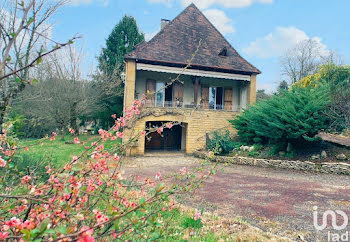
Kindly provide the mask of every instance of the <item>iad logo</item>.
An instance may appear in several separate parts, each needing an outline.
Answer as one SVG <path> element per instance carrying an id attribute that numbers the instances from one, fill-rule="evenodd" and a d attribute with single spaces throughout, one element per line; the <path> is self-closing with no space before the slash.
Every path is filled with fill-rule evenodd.
<path id="1" fill-rule="evenodd" d="M 318 207 L 314 205 L 313 210 L 313 217 L 314 227 L 318 230 L 324 230 L 327 226 L 327 220 L 328 216 L 331 216 L 332 225 L 333 229 L 338 230 L 342 230 L 346 228 L 348 224 L 348 217 L 346 213 L 340 210 L 335 210 L 335 212 L 332 210 L 328 210 L 323 213 L 322 221 L 322 225 L 319 225 L 318 222 L 318 210 L 317 212 Z M 337 224 L 337 217 L 336 213 L 342 216 L 343 218 L 343 223 L 340 225 Z"/>
<path id="2" fill-rule="evenodd" d="M 346 213 L 340 210 L 328 210 L 323 213 L 322 218 L 322 223 L 320 226 L 318 223 L 318 210 L 317 212 L 318 207 L 314 205 L 313 210 L 313 219 L 314 227 L 319 231 L 323 230 L 327 227 L 328 217 L 330 216 L 333 229 L 338 231 L 343 230 L 347 227 L 348 223 L 348 217 Z M 349 231 L 344 231 L 346 232 L 341 234 L 339 233 L 331 233 L 329 230 L 328 235 L 328 241 L 349 241 Z M 338 225 L 337 223 L 337 219 L 340 215 L 342 218 L 342 223 Z"/>

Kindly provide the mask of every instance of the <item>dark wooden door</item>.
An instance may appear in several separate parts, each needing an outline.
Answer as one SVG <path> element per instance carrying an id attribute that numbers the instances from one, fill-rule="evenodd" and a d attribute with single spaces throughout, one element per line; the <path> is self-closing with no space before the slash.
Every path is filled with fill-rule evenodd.
<path id="1" fill-rule="evenodd" d="M 174 87 L 173 96 L 174 106 L 177 106 L 178 101 L 180 102 L 179 105 L 182 105 L 183 101 L 184 88 L 183 84 L 178 82 L 174 82 L 173 85 L 173 89 Z"/>
<path id="2" fill-rule="evenodd" d="M 155 80 L 147 79 L 146 84 L 147 103 L 148 105 L 153 106 L 155 105 L 155 98 L 156 86 L 156 82 Z"/>
<path id="3" fill-rule="evenodd" d="M 224 110 L 232 110 L 232 88 L 225 88 L 224 95 Z"/>

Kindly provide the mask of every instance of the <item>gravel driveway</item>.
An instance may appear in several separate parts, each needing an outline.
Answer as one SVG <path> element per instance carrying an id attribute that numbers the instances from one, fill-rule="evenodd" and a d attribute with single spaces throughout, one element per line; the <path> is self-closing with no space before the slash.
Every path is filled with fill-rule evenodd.
<path id="1" fill-rule="evenodd" d="M 330 209 L 334 210 L 339 209 L 350 215 L 350 176 L 305 173 L 292 171 L 234 165 L 220 167 L 218 172 L 204 184 L 203 188 L 198 191 L 195 196 L 187 201 L 188 205 L 205 209 L 229 217 L 240 217 L 253 225 L 270 232 L 295 239 L 304 239 L 308 241 L 327 241 L 328 229 L 332 233 L 346 232 L 346 230 L 340 231 L 332 231 L 330 227 L 322 231 L 315 231 L 313 224 L 313 207 L 318 205 L 319 217 L 319 222 L 324 211 Z M 179 169 L 184 166 L 195 166 L 200 160 L 196 158 L 179 153 L 152 153 L 142 157 L 128 158 L 127 173 L 133 172 L 147 176 L 153 176 L 157 172 L 165 173 Z M 342 224 L 342 218 L 338 216 L 338 224 Z M 350 223 L 346 229 L 350 232 Z M 329 219 L 329 226 L 332 224 Z"/>

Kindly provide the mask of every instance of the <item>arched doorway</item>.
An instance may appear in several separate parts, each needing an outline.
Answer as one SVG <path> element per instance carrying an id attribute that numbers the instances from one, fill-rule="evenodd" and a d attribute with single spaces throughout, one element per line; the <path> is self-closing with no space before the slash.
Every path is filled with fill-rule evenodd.
<path id="1" fill-rule="evenodd" d="M 179 151 L 184 149 L 184 140 L 185 131 L 184 133 L 185 126 L 181 124 L 182 125 L 174 125 L 171 129 L 165 128 L 164 129 L 162 133 L 163 134 L 156 133 L 158 132 L 153 132 L 149 134 L 145 138 L 145 151 L 160 150 Z M 147 129 L 161 126 L 165 123 L 167 123 L 170 121 L 148 121 L 150 122 L 146 122 L 146 127 Z"/>

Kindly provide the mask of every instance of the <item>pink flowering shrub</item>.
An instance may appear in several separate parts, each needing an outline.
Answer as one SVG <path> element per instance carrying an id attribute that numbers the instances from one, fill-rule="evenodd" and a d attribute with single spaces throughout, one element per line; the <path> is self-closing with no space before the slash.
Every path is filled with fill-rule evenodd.
<path id="1" fill-rule="evenodd" d="M 18 241 L 78 241 L 85 242 L 99 240 L 109 241 L 118 239 L 123 240 L 144 240 L 162 238 L 167 232 L 167 220 L 171 220 L 171 215 L 176 203 L 173 196 L 177 196 L 192 191 L 200 186 L 202 181 L 214 172 L 210 168 L 208 171 L 204 165 L 192 170 L 185 167 L 171 175 L 155 173 L 153 177 L 126 176 L 121 169 L 124 152 L 141 136 L 145 136 L 151 132 L 162 133 L 164 128 L 169 128 L 177 124 L 172 123 L 136 134 L 128 141 L 117 142 L 124 138 L 125 127 L 138 117 L 142 109 L 145 100 L 136 100 L 131 108 L 125 111 L 124 117 L 117 118 L 114 114 L 115 124 L 110 130 L 99 130 L 100 138 L 91 144 L 82 143 L 76 136 L 73 144 L 85 146 L 85 151 L 75 156 L 62 167 L 56 168 L 49 165 L 45 167 L 48 178 L 43 181 L 36 176 L 34 170 L 25 175 L 17 173 L 12 159 L 19 148 L 8 134 L 9 126 L 4 128 L 0 138 L 0 229 L 0 240 L 8 239 Z M 113 145 L 108 148 L 104 145 L 107 140 L 112 141 Z M 49 140 L 55 140 L 57 133 L 53 133 Z M 196 213 L 195 218 L 199 219 L 200 215 Z M 69 130 L 73 135 L 75 130 Z"/>

